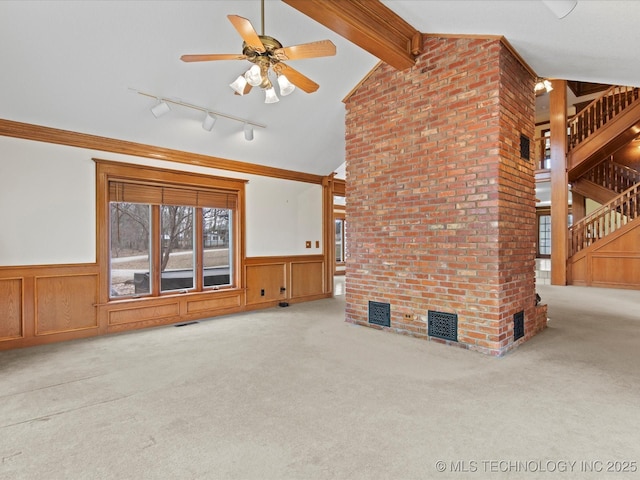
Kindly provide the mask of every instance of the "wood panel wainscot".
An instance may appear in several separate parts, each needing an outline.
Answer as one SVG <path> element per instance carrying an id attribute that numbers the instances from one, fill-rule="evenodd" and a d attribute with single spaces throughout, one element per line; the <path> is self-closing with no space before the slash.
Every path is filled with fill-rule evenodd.
<path id="1" fill-rule="evenodd" d="M 0 342 L 23 337 L 23 278 L 5 278 L 0 280 L 0 320 Z"/>
<path id="2" fill-rule="evenodd" d="M 247 287 L 246 292 L 246 306 L 250 308 L 274 306 L 281 302 L 294 303 L 331 297 L 331 292 L 325 290 L 324 284 L 325 258 L 321 255 L 306 255 L 304 256 L 253 257 L 245 259 L 245 267 Z"/>
<path id="3" fill-rule="evenodd" d="M 98 328 L 95 306 L 98 296 L 98 274 L 92 274 L 78 275 L 74 274 L 47 276 L 35 276 L 35 335 L 46 335 Z"/>
<path id="4" fill-rule="evenodd" d="M 212 291 L 183 293 L 150 298 L 141 298 L 99 302 L 100 270 L 97 264 L 0 267 L 0 350 L 12 349 L 170 324 L 257 309 L 277 306 L 280 302 L 295 303 L 330 297 L 332 292 L 324 290 L 325 259 L 322 255 L 247 258 L 245 266 L 246 278 L 244 287 Z"/>
<path id="5" fill-rule="evenodd" d="M 0 267 L 0 337 L 0 350 L 10 349 L 87 337 L 99 334 L 96 306 L 98 295 L 98 267 L 94 264 Z"/>
<path id="6" fill-rule="evenodd" d="M 123 300 L 111 302 L 100 306 L 99 311 L 101 322 L 106 324 L 106 332 L 109 333 L 146 328 L 217 316 L 242 311 L 242 303 L 243 289 L 230 289 L 226 290 L 171 294 L 166 296 Z"/>
<path id="7" fill-rule="evenodd" d="M 635 221 L 624 226 L 617 231 L 587 247 L 571 257 L 568 262 L 568 274 L 571 285 L 613 288 L 636 289 L 640 290 L 640 251 L 636 248 L 640 243 L 640 223 Z"/>

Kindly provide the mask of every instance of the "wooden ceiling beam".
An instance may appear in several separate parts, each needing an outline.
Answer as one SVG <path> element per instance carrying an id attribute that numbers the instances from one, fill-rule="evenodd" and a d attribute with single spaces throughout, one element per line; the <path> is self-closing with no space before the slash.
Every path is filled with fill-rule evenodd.
<path id="1" fill-rule="evenodd" d="M 398 70 L 402 70 L 412 67 L 415 62 L 415 57 L 422 53 L 422 34 L 378 0 L 282 0 L 287 4 L 367 51 Z"/>

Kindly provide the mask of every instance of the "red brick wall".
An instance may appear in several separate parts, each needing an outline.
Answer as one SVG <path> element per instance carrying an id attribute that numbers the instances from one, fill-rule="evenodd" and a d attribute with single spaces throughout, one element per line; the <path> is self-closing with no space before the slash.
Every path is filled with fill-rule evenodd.
<path id="1" fill-rule="evenodd" d="M 346 277 L 347 321 L 368 326 L 368 301 L 391 304 L 391 331 L 443 341 L 427 335 L 427 311 L 431 310 L 458 314 L 458 345 L 498 356 L 513 347 L 513 313 L 525 311 L 525 340 L 542 328 L 535 314 L 535 189 L 532 161 L 520 159 L 520 134 L 534 138 L 534 79 L 498 39 L 426 37 L 423 54 L 413 68 L 399 72 L 383 64 L 348 98 L 346 121 L 347 243 L 349 247 Z"/>

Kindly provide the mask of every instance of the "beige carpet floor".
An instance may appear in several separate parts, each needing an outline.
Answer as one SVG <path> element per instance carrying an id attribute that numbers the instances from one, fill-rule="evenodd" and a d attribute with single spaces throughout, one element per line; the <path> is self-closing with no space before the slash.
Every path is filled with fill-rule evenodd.
<path id="1" fill-rule="evenodd" d="M 500 358 L 344 323 L 344 297 L 207 320 L 179 328 L 172 326 L 0 353 L 0 479 L 443 479 L 456 478 L 499 479 L 640 478 L 640 292 L 619 290 L 540 285 L 538 291 L 549 306 L 549 328 L 512 353 Z"/>

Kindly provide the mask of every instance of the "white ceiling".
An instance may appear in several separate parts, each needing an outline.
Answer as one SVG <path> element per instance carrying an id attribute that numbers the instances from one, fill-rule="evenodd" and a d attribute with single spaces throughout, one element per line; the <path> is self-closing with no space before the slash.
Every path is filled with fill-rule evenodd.
<path id="1" fill-rule="evenodd" d="M 227 85 L 251 65 L 245 61 L 224 61 L 187 64 L 178 59 L 184 53 L 240 53 L 242 40 L 225 16 L 232 13 L 248 18 L 260 34 L 260 0 L 224 1 L 0 1 L 0 118 L 46 126 L 316 174 L 329 174 L 344 162 L 344 98 L 377 62 L 376 58 L 278 0 L 265 1 L 265 33 L 280 40 L 286 46 L 329 38 L 338 47 L 336 57 L 293 61 L 289 64 L 321 85 L 317 92 L 310 95 L 298 90 L 276 104 L 266 105 L 259 89 L 244 97 L 235 96 Z M 640 86 L 640 56 L 636 44 L 636 24 L 640 17 L 640 1 L 579 1 L 572 14 L 559 21 L 540 0 L 520 1 L 428 1 L 388 0 L 383 2 L 420 31 L 428 33 L 489 34 L 504 35 L 538 75 L 575 80 Z M 176 99 L 267 125 L 267 129 L 256 129 L 254 142 L 243 141 L 242 124 L 220 118 L 211 133 L 200 128 L 203 113 L 175 106 L 170 114 L 156 120 L 149 111 L 155 100 L 133 93 L 130 88 Z"/>

